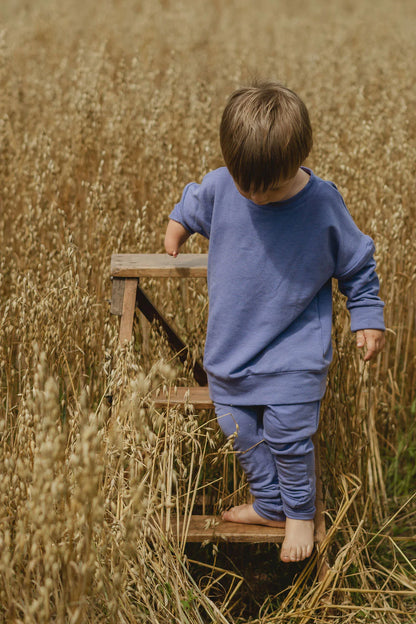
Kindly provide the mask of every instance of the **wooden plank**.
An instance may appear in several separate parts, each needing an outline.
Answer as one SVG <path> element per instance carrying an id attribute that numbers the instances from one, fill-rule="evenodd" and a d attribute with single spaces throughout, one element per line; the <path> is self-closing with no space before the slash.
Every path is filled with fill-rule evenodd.
<path id="1" fill-rule="evenodd" d="M 132 337 L 133 324 L 136 302 L 136 295 L 138 284 L 138 279 L 126 278 L 125 283 L 123 302 L 123 311 L 121 316 L 119 338 L 119 343 L 122 344 L 127 341 L 130 341 Z"/>
<path id="2" fill-rule="evenodd" d="M 111 258 L 111 276 L 117 277 L 206 277 L 207 273 L 207 262 L 208 254 L 180 254 L 176 259 L 166 254 L 113 254 Z"/>
<path id="3" fill-rule="evenodd" d="M 176 406 L 182 404 L 188 403 L 199 409 L 210 409 L 214 407 L 209 395 L 209 391 L 207 386 L 202 386 L 200 387 L 181 387 L 171 388 L 168 393 L 153 394 L 152 399 L 156 407 Z"/>
<path id="4" fill-rule="evenodd" d="M 178 353 L 178 357 L 184 362 L 187 358 L 189 353 L 189 348 L 172 326 L 159 311 L 142 289 L 138 287 L 137 292 L 136 305 L 148 320 L 150 322 L 157 320 L 168 339 L 170 346 Z M 195 379 L 198 384 L 203 386 L 207 384 L 207 376 L 201 364 L 196 360 L 193 365 L 193 371 Z"/>
<path id="5" fill-rule="evenodd" d="M 125 284 L 125 278 L 112 278 L 112 292 L 110 312 L 111 314 L 120 316 L 122 315 Z"/>
<path id="6" fill-rule="evenodd" d="M 276 528 L 264 526 L 229 522 L 223 521 L 219 516 L 192 515 L 186 540 L 188 542 L 221 541 L 253 543 L 282 543 L 285 533 L 285 528 Z M 176 518 L 171 518 L 171 526 L 175 534 L 177 525 Z M 179 532 L 178 537 L 181 537 L 183 530 L 183 521 L 180 517 L 179 522 Z"/>
<path id="7" fill-rule="evenodd" d="M 237 523 L 223 521 L 219 516 L 205 515 L 192 515 L 189 521 L 189 526 L 186 541 L 196 543 L 206 541 L 222 541 L 252 543 L 279 543 L 283 542 L 285 535 L 285 527 L 277 528 L 260 525 Z M 178 536 L 182 537 L 184 529 L 184 522 L 183 518 L 179 518 L 179 523 L 174 515 L 171 519 L 170 525 L 174 533 L 179 529 Z M 315 543 L 319 544 L 319 535 L 315 532 Z"/>

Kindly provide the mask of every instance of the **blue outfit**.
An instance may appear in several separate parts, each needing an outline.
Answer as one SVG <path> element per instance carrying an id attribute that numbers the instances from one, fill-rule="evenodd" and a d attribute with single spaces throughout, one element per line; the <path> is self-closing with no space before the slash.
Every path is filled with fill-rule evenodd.
<path id="1" fill-rule="evenodd" d="M 286 200 L 259 206 L 239 193 L 228 170 L 224 167 L 206 174 L 201 184 L 191 183 L 186 186 L 181 199 L 169 216 L 180 223 L 191 233 L 197 232 L 209 239 L 208 274 L 209 314 L 204 359 L 212 401 L 221 406 L 245 407 L 263 406 L 263 419 L 268 418 L 265 406 L 293 406 L 293 410 L 302 413 L 301 405 L 319 402 L 325 390 L 327 372 L 332 356 L 331 336 L 332 318 L 332 278 L 338 279 L 339 290 L 346 295 L 352 331 L 371 328 L 384 330 L 383 303 L 378 296 L 379 284 L 375 269 L 373 240 L 358 229 L 335 185 L 318 177 L 309 169 L 303 168 L 311 177 L 300 193 Z M 276 481 L 276 458 L 279 454 L 276 444 L 285 444 L 283 435 L 279 442 L 272 442 L 268 480 Z M 247 423 L 239 426 L 236 448 L 243 428 L 250 428 Z M 284 509 L 280 503 L 275 506 L 274 517 Z M 223 408 L 217 408 L 217 414 L 223 415 Z M 302 430 L 301 416 L 297 426 Z M 244 442 L 241 453 L 248 448 Z M 303 506 L 310 509 L 310 502 Z"/>
<path id="2" fill-rule="evenodd" d="M 320 401 L 293 405 L 242 406 L 214 404 L 219 424 L 226 437 L 238 432 L 234 442 L 234 446 L 250 487 L 251 494 L 255 497 L 253 507 L 260 516 L 272 520 L 283 520 L 287 517 L 306 520 L 315 517 L 315 487 L 314 446 L 311 438 L 318 426 Z"/>

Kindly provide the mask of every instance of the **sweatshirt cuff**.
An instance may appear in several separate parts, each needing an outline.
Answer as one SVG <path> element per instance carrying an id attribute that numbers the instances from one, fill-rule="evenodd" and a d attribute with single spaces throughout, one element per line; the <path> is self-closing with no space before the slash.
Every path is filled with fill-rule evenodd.
<path id="1" fill-rule="evenodd" d="M 372 307 L 366 306 L 356 307 L 349 309 L 351 318 L 351 331 L 354 332 L 365 329 L 376 329 L 384 331 L 385 329 L 383 310 L 383 306 Z"/>

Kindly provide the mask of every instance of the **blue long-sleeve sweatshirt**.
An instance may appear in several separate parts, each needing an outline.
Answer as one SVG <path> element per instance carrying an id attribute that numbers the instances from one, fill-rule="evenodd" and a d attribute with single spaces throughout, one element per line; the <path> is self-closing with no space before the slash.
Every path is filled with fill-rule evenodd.
<path id="1" fill-rule="evenodd" d="M 239 193 L 228 171 L 224 166 L 207 174 L 201 184 L 191 183 L 186 186 L 181 199 L 169 216 L 180 223 L 191 233 L 197 232 L 209 239 L 208 274 L 209 314 L 204 358 L 211 398 L 217 403 L 243 405 L 290 404 L 320 400 L 325 392 L 326 375 L 332 356 L 331 336 L 332 314 L 332 278 L 336 278 L 341 292 L 346 295 L 352 331 L 371 328 L 384 330 L 383 303 L 378 296 L 379 284 L 375 269 L 373 240 L 358 230 L 335 184 L 321 179 L 304 167 L 310 178 L 305 187 L 291 199 L 260 206 L 245 198 Z"/>

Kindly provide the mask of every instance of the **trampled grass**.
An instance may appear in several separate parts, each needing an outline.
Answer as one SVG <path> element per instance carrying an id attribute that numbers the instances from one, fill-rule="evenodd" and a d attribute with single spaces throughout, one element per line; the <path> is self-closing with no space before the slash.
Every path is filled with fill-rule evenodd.
<path id="1" fill-rule="evenodd" d="M 0 620 L 5 622 L 224 623 L 399 623 L 416 621 L 416 500 L 415 496 L 416 413 L 416 238 L 415 234 L 416 90 L 414 75 L 416 8 L 411 0 L 286 2 L 279 0 L 174 1 L 168 0 L 39 1 L 3 0 L 0 7 L 0 372 Z M 188 514 L 199 504 L 203 489 L 216 512 L 232 499 L 234 487 L 242 499 L 247 488 L 209 412 L 200 416 L 173 409 L 167 414 L 148 405 L 148 392 L 158 386 L 191 381 L 190 365 L 180 366 L 155 328 L 137 327 L 135 342 L 121 352 L 117 348 L 117 320 L 109 315 L 111 252 L 162 252 L 166 219 L 185 184 L 221 164 L 217 126 L 227 94 L 254 77 L 278 79 L 300 93 L 310 110 L 314 131 L 314 148 L 308 163 L 320 176 L 336 181 L 358 225 L 375 239 L 382 295 L 386 303 L 387 347 L 376 363 L 365 367 L 356 353 L 342 296 L 334 296 L 334 359 L 322 412 L 321 444 L 328 529 L 327 553 L 332 567 L 323 586 L 315 582 L 313 566 L 289 568 L 280 563 L 276 547 L 242 545 L 191 547 L 172 542 L 162 527 L 179 512 Z M 177 325 L 197 356 L 202 356 L 207 309 L 206 287 L 201 280 L 188 280 L 186 289 L 174 280 L 147 280 L 144 286 Z M 195 236 L 187 244 L 186 251 L 206 252 L 206 242 Z M 111 392 L 114 400 L 111 415 L 104 396 Z"/>

